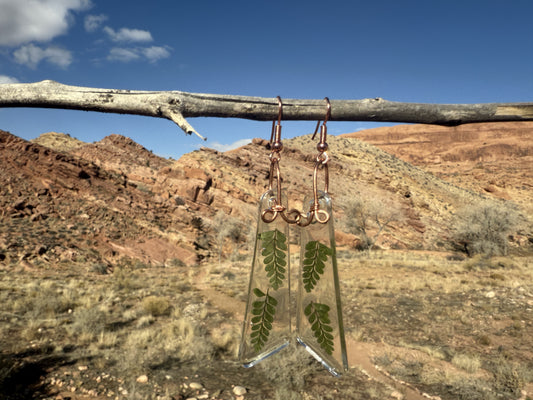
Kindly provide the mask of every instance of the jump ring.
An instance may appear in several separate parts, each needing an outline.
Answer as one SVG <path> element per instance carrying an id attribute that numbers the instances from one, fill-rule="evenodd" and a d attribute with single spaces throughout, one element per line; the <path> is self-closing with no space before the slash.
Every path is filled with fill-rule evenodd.
<path id="1" fill-rule="evenodd" d="M 327 211 L 319 209 L 314 211 L 314 215 L 316 219 L 318 222 L 323 224 L 328 222 L 330 218 L 330 214 Z M 323 218 L 319 217 L 323 214 Z"/>
<path id="2" fill-rule="evenodd" d="M 277 218 L 278 212 L 278 211 L 270 209 L 265 209 L 261 214 L 261 218 L 263 222 L 267 223 L 271 223 L 272 222 Z M 269 219 L 268 215 L 272 215 L 271 219 L 270 217 Z"/>

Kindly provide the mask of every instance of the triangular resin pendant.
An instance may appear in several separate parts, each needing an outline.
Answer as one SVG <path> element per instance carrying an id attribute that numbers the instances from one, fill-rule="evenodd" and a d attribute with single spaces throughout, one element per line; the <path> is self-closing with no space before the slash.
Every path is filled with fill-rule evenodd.
<path id="1" fill-rule="evenodd" d="M 343 323 L 337 262 L 331 198 L 327 193 L 319 191 L 318 196 L 319 210 L 326 211 L 329 217 L 326 223 L 320 223 L 315 219 L 308 225 L 301 228 L 300 233 L 300 268 L 297 305 L 297 340 L 302 345 L 335 376 L 340 376 L 348 367 Z M 313 206 L 314 200 L 306 200 L 303 204 Z"/>
<path id="2" fill-rule="evenodd" d="M 264 218 L 265 210 L 273 210 L 277 204 L 275 191 L 269 190 L 263 194 L 260 200 L 255 246 L 242 336 L 239 354 L 239 358 L 243 363 L 245 367 L 250 367 L 282 349 L 289 344 L 291 332 L 290 310 L 289 225 L 281 218 Z"/>

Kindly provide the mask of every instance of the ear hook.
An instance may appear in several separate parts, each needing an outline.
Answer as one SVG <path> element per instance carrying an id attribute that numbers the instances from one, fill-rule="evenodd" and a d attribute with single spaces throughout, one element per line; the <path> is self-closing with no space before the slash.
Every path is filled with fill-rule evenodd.
<path id="1" fill-rule="evenodd" d="M 271 137 L 270 141 L 271 149 L 273 145 L 275 143 L 280 143 L 281 141 L 280 134 L 281 136 L 281 121 L 283 113 L 283 104 L 281 99 L 280 96 L 277 96 L 278 104 L 278 111 L 277 126 L 276 124 L 276 120 L 273 120 L 272 125 Z"/>
<path id="2" fill-rule="evenodd" d="M 273 190 L 273 181 L 275 175 L 276 183 L 276 198 L 273 205 L 267 209 L 263 210 L 261 217 L 265 223 L 269 223 L 275 220 L 280 214 L 284 221 L 290 224 L 294 224 L 299 222 L 301 217 L 299 211 L 295 209 L 290 210 L 285 214 L 286 209 L 284 205 L 283 207 L 281 193 L 282 193 L 281 178 L 279 163 L 281 156 L 281 152 L 283 149 L 283 145 L 281 141 L 281 121 L 283 113 L 283 104 L 280 96 L 277 96 L 278 104 L 278 112 L 277 125 L 275 120 L 273 120 L 270 144 L 271 152 L 270 156 L 269 190 Z"/>
<path id="3" fill-rule="evenodd" d="M 331 116 L 331 105 L 330 101 L 328 97 L 325 97 L 324 100 L 326 101 L 327 107 L 326 115 L 323 123 L 322 124 L 324 133 L 324 137 L 322 139 L 322 131 L 321 134 L 320 143 L 325 143 L 326 138 L 325 136 L 327 132 L 326 124 Z M 317 123 L 314 133 L 311 139 L 313 141 L 318 131 L 321 122 L 320 119 Z"/>

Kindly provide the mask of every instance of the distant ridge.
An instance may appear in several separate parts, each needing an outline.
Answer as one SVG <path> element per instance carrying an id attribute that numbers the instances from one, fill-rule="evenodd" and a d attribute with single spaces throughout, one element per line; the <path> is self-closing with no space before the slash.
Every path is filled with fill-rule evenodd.
<path id="1" fill-rule="evenodd" d="M 439 177 L 456 185 L 495 197 L 514 201 L 526 209 L 529 215 L 533 215 L 533 122 L 499 122 L 489 123 L 466 124 L 454 127 L 447 127 L 428 125 L 403 125 L 375 128 L 343 135 L 343 137 L 357 138 L 380 148 L 400 158 L 405 161 L 424 168 Z"/>
<path id="2" fill-rule="evenodd" d="M 264 139 L 254 139 L 252 143 L 225 153 L 209 149 L 193 151 L 174 161 L 159 157 L 127 137 L 113 134 L 89 145 L 63 134 L 48 133 L 32 143 L 0 130 L 0 262 L 14 263 L 23 260 L 31 265 L 117 265 L 134 262 L 157 264 L 177 262 L 191 265 L 218 254 L 215 214 L 220 211 L 242 222 L 243 236 L 257 221 L 257 200 L 267 187 L 269 170 L 269 142 Z M 509 198 L 522 209 L 523 215 L 531 215 L 530 125 L 504 124 L 468 127 L 466 133 L 457 128 L 415 126 L 383 128 L 328 138 L 330 161 L 330 191 L 333 197 L 338 246 L 352 246 L 358 238 L 345 231 L 344 217 L 347 204 L 355 196 L 362 196 L 368 201 L 382 201 L 384 206 L 399 210 L 403 217 L 380 236 L 377 244 L 384 248 L 449 250 L 452 222 L 455 212 L 463 206 L 481 201 L 507 202 Z M 280 163 L 284 187 L 292 207 L 301 208 L 304 197 L 311 195 L 313 165 L 317 147 L 308 136 L 285 140 Z M 470 152 L 483 149 L 484 161 L 472 161 Z M 523 233 L 514 237 L 517 245 Z M 359 139 L 373 140 L 376 146 Z"/>
<path id="3" fill-rule="evenodd" d="M 86 144 L 86 143 L 70 136 L 69 134 L 53 132 L 50 132 L 42 134 L 37 138 L 31 140 L 32 143 L 36 143 L 50 148 L 59 151 L 67 152 L 73 150 Z"/>

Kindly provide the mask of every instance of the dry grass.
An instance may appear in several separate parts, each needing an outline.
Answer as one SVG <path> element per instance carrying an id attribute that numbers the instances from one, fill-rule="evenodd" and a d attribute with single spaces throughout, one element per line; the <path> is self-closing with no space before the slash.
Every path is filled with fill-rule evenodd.
<path id="1" fill-rule="evenodd" d="M 513 398 L 533 380 L 532 375 L 525 372 L 533 370 L 533 336 L 529 333 L 533 328 L 533 264 L 530 258 L 477 258 L 461 260 L 436 254 L 401 254 L 374 252 L 364 257 L 358 253 L 352 258 L 344 257 L 341 261 L 341 275 L 343 283 L 345 317 L 348 330 L 355 330 L 363 341 L 387 343 L 391 346 L 388 352 L 376 356 L 376 362 L 394 376 L 418 386 L 430 393 L 446 398 L 484 399 Z"/>
<path id="2" fill-rule="evenodd" d="M 455 366 L 467 372 L 472 374 L 478 372 L 481 366 L 481 361 L 477 355 L 457 354 L 452 357 L 451 363 Z"/>
<path id="3" fill-rule="evenodd" d="M 156 317 L 165 315 L 169 315 L 171 311 L 171 305 L 168 299 L 163 297 L 155 296 L 148 296 L 142 300 L 142 307 L 145 312 L 152 316 Z"/>
<path id="4" fill-rule="evenodd" d="M 179 384 L 196 372 L 205 383 L 225 389 L 229 400 L 232 384 L 244 384 L 252 389 L 246 398 L 326 399 L 340 392 L 345 399 L 387 398 L 392 388 L 375 381 L 370 381 L 354 368 L 341 380 L 332 379 L 305 352 L 287 351 L 249 370 L 244 370 L 235 361 L 241 333 L 241 319 L 227 310 L 239 310 L 246 297 L 249 267 L 245 262 L 238 261 L 187 269 L 182 266 L 153 268 L 122 267 L 111 274 L 40 269 L 16 274 L 7 269 L 0 269 L 0 341 L 2 354 L 13 360 L 47 359 L 70 360 L 65 366 L 60 362 L 43 373 L 42 390 L 53 390 L 52 378 L 58 379 L 80 366 L 88 366 L 78 382 L 81 387 L 98 389 L 97 380 L 101 381 L 99 394 L 111 397 L 120 387 L 132 389 L 142 398 L 168 393 L 194 395 L 181 389 Z M 533 336 L 533 263 L 530 258 L 460 259 L 437 254 L 380 252 L 360 253 L 340 251 L 339 262 L 345 323 L 348 339 L 378 344 L 373 361 L 393 376 L 442 399 L 514 399 L 533 381 Z M 5 389 L 10 378 L 23 365 L 13 361 L 9 368 L 0 367 L 0 389 Z M 134 380 L 143 373 L 150 377 L 150 385 L 140 386 Z M 299 256 L 292 255 L 293 279 L 295 283 Z M 218 292 L 223 297 L 223 302 L 205 301 L 207 291 L 214 300 Z"/>

